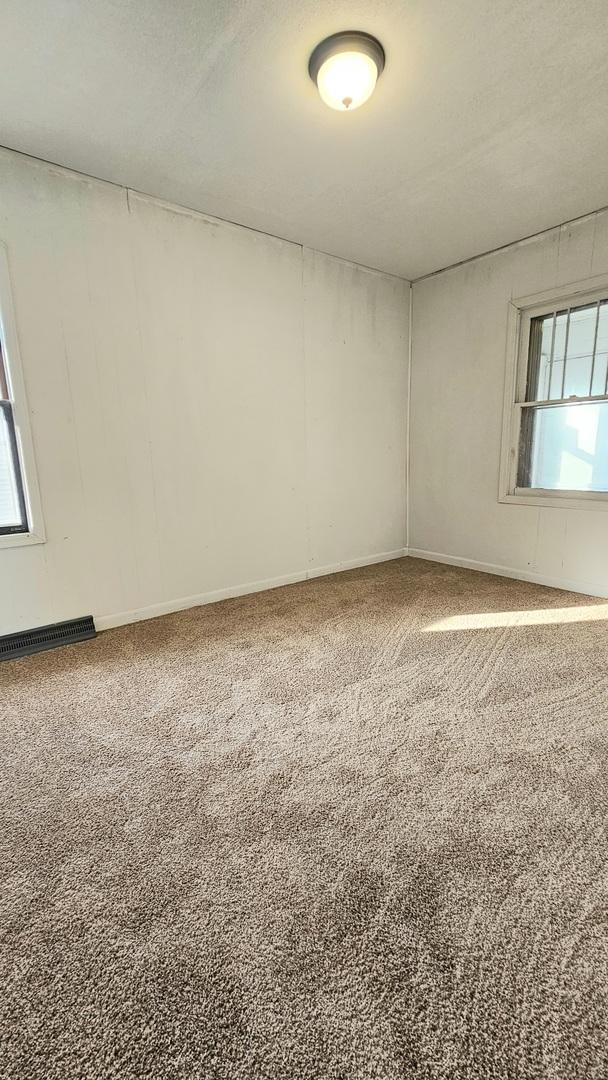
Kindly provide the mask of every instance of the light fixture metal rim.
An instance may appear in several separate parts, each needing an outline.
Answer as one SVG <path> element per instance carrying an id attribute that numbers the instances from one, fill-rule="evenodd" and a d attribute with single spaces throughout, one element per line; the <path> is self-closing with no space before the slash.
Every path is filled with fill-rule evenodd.
<path id="1" fill-rule="evenodd" d="M 352 51 L 361 52 L 370 57 L 376 64 L 378 79 L 385 66 L 385 52 L 381 43 L 374 36 L 362 31 L 342 31 L 323 39 L 315 48 L 310 56 L 308 69 L 311 80 L 316 84 L 319 72 L 323 64 L 329 57 L 343 52 Z"/>

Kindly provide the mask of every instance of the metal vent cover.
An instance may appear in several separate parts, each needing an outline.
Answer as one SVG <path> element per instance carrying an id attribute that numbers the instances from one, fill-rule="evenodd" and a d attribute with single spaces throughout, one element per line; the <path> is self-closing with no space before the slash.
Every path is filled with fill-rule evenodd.
<path id="1" fill-rule="evenodd" d="M 92 615 L 2 636 L 0 636 L 0 661 L 12 659 L 95 637 L 97 634 Z"/>

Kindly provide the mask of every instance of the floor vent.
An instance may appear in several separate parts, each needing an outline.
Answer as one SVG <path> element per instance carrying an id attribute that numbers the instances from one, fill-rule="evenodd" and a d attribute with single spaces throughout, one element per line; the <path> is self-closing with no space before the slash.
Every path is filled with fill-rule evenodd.
<path id="1" fill-rule="evenodd" d="M 92 615 L 76 619 L 6 635 L 0 637 L 0 661 L 7 660 L 95 637 L 96 631 Z"/>

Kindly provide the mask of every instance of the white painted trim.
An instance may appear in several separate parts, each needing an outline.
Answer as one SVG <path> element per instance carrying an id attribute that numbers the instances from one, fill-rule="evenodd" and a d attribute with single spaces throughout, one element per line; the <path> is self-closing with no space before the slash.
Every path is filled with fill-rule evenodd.
<path id="1" fill-rule="evenodd" d="M 29 532 L 0 536 L 0 549 L 11 547 L 44 543 L 46 539 L 27 401 L 12 295 L 7 248 L 0 240 L 0 331 L 2 335 L 12 408 L 29 526 Z"/>
<path id="2" fill-rule="evenodd" d="M 335 573 L 381 563 L 404 557 L 409 553 L 405 547 L 388 552 L 380 553 L 370 556 L 363 556 L 320 567 L 310 568 L 305 575 L 307 579 L 313 579 L 317 577 L 329 575 Z"/>
<path id="3" fill-rule="evenodd" d="M 410 548 L 408 552 L 410 557 L 418 558 L 428 561 L 461 567 L 484 573 L 525 581 L 549 587 L 608 599 L 608 585 L 601 585 L 597 583 L 549 577 L 530 571 L 468 559 L 461 557 L 420 549 Z"/>
<path id="4" fill-rule="evenodd" d="M 231 587 L 161 602 L 138 609 L 114 614 L 96 615 L 94 620 L 97 631 L 141 621 L 190 608 L 219 602 L 223 600 L 251 594 L 335 573 L 397 559 L 407 555 L 407 549 L 403 548 L 392 551 L 355 558 L 337 563 Z"/>
<path id="5" fill-rule="evenodd" d="M 516 391 L 521 323 L 521 310 L 512 301 L 508 306 L 505 365 L 502 432 L 499 477 L 499 486 L 498 499 L 501 503 L 505 497 L 513 495 L 517 468 L 517 449 L 519 433 L 518 423 L 519 413 L 514 406 Z"/>
<path id="6" fill-rule="evenodd" d="M 592 303 L 594 299 L 603 298 L 605 291 L 608 286 L 608 274 L 604 273 L 557 286 L 528 295 L 512 299 L 511 303 L 518 309 L 526 309 L 526 314 L 531 318 L 541 315 L 550 313 L 555 310 L 555 305 L 567 302 L 576 298 L 581 294 L 588 294 Z"/>
<path id="7" fill-rule="evenodd" d="M 513 494 L 502 495 L 499 501 L 518 505 L 553 507 L 561 509 L 592 510 L 608 511 L 608 492 L 558 491 L 551 489 L 524 489 L 516 488 Z"/>
<path id="8" fill-rule="evenodd" d="M 35 545 L 45 543 L 46 539 L 45 535 L 31 530 L 27 532 L 15 533 L 9 533 L 0 535 L 0 549 Z"/>

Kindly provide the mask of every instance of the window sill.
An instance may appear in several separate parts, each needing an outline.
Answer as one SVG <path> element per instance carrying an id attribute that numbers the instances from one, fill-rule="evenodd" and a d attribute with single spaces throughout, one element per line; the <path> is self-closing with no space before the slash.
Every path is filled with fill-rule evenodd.
<path id="1" fill-rule="evenodd" d="M 45 536 L 32 532 L 20 533 L 4 534 L 0 535 L 0 549 L 42 544 L 46 542 Z"/>
<path id="2" fill-rule="evenodd" d="M 504 494 L 499 495 L 499 502 L 513 505 L 551 507 L 562 509 L 593 510 L 608 511 L 608 492 L 589 492 L 561 491 L 538 489 L 516 489 L 514 493 Z"/>

